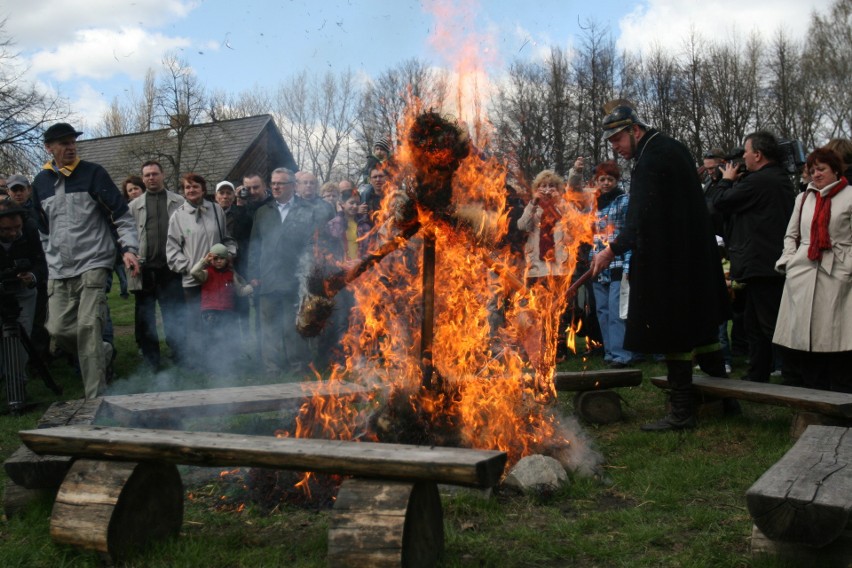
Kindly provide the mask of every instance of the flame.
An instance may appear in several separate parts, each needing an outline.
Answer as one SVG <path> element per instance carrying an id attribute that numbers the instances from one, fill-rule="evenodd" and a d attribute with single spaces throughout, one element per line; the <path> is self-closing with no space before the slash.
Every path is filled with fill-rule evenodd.
<path id="1" fill-rule="evenodd" d="M 361 400 L 351 396 L 315 396 L 300 409 L 294 432 L 276 433 L 286 436 L 339 439 L 385 439 L 380 433 L 415 426 L 431 433 L 452 431 L 452 435 L 438 438 L 438 443 L 456 443 L 468 447 L 498 449 L 508 453 L 510 464 L 527 455 L 571 444 L 563 435 L 551 404 L 555 398 L 554 378 L 557 343 L 562 332 L 568 332 L 566 342 L 573 346 L 576 329 L 560 330 L 559 317 L 565 307 L 578 247 L 589 240 L 592 214 L 565 198 L 560 205 L 563 214 L 559 227 L 568 235 L 565 274 L 525 284 L 522 259 L 513 256 L 508 247 L 496 247 L 508 230 L 504 166 L 474 149 L 451 171 L 453 157 L 447 148 L 418 145 L 405 136 L 392 181 L 388 182 L 372 239 L 376 247 L 395 240 L 401 245 L 348 285 L 356 299 L 348 334 L 342 339 L 347 360 L 332 371 L 330 385 L 345 379 L 375 386 L 373 396 Z M 424 238 L 435 237 L 434 332 L 432 355 L 421 357 L 422 325 L 421 305 Z M 504 326 L 494 331 L 489 322 L 489 308 L 497 297 L 507 304 Z M 424 386 L 424 369 L 428 363 L 435 372 L 436 385 Z M 450 179 L 452 194 L 444 210 L 440 186 Z M 400 240 L 400 226 L 420 227 L 409 241 Z M 412 109 L 399 132 L 409 133 L 419 109 Z M 378 415 L 389 401 L 405 401 L 388 416 Z M 298 485 L 309 492 L 307 475 Z M 392 423 L 405 413 L 408 422 Z"/>
<path id="2" fill-rule="evenodd" d="M 342 341 L 346 361 L 334 368 L 324 387 L 346 380 L 374 387 L 367 399 L 335 395 L 313 396 L 301 407 L 294 430 L 275 435 L 315 438 L 385 440 L 388 434 L 404 438 L 409 434 L 419 443 L 442 443 L 506 451 L 510 465 L 530 453 L 561 454 L 570 444 L 553 406 L 556 354 L 561 335 L 573 351 L 577 329 L 561 329 L 559 316 L 564 310 L 580 243 L 590 242 L 594 217 L 583 195 L 565 194 L 558 205 L 562 215 L 557 227 L 565 234 L 565 262 L 558 275 L 527 283 L 523 260 L 501 243 L 509 230 L 505 166 L 488 155 L 491 128 L 479 102 L 491 91 L 484 68 L 492 63 L 481 56 L 496 53 L 489 38 L 459 34 L 458 29 L 473 30 L 470 6 L 443 0 L 431 0 L 426 6 L 437 15 L 432 44 L 453 56 L 451 82 L 455 94 L 447 104 L 461 126 L 456 145 L 450 132 L 432 132 L 433 136 L 416 136 L 425 109 L 413 99 L 401 124 L 397 125 L 400 142 L 369 241 L 379 260 L 347 284 L 355 299 L 348 332 Z M 422 318 L 424 242 L 435 242 L 434 310 L 431 349 L 421 352 L 421 344 L 431 331 Z M 504 324 L 492 329 L 494 305 L 504 306 Z M 298 485 L 309 492 L 309 474 Z M 351 265 L 339 265 L 349 275 L 355 274 Z M 422 431 L 424 438 L 416 438 L 414 431 Z"/>

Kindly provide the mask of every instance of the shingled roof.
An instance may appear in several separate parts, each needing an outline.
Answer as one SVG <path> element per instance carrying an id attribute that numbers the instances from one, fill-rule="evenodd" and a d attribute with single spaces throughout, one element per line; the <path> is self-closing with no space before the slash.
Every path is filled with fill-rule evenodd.
<path id="1" fill-rule="evenodd" d="M 85 160 L 101 164 L 118 186 L 128 175 L 139 175 L 141 164 L 148 160 L 157 160 L 162 164 L 168 187 L 176 190 L 180 174 L 192 172 L 202 175 L 208 182 L 208 192 L 212 192 L 217 182 L 227 180 L 238 186 L 246 172 L 256 172 L 266 175 L 276 167 L 283 166 L 294 170 L 298 169 L 287 145 L 270 114 L 194 125 L 185 130 L 178 155 L 180 138 L 174 130 L 167 129 L 78 141 L 79 155 Z"/>

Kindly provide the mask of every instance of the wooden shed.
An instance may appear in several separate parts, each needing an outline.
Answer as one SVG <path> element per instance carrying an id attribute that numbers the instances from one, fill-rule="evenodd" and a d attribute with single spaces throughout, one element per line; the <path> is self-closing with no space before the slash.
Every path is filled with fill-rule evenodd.
<path id="1" fill-rule="evenodd" d="M 294 171 L 298 168 L 290 151 L 271 115 L 260 115 L 251 117 L 190 125 L 180 129 L 164 129 L 102 138 L 88 139 L 82 138 L 77 142 L 80 158 L 103 165 L 117 186 L 129 175 L 140 175 L 142 162 L 155 159 L 163 165 L 167 188 L 178 191 L 179 176 L 189 172 L 198 173 L 207 180 L 207 192 L 213 193 L 218 182 L 228 180 L 238 187 L 245 173 L 256 172 L 268 179 L 270 172 L 277 167 L 286 167 Z"/>

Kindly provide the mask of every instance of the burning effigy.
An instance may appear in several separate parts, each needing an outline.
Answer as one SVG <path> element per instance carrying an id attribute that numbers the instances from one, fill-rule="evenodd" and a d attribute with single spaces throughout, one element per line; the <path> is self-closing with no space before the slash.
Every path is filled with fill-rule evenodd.
<path id="1" fill-rule="evenodd" d="M 508 229 L 505 167 L 473 146 L 463 127 L 435 112 L 413 113 L 401 129 L 401 143 L 377 219 L 369 254 L 357 262 L 335 263 L 318 254 L 308 279 L 297 326 L 305 337 L 319 334 L 334 308 L 335 295 L 344 288 L 351 289 L 355 299 L 348 332 L 343 339 L 344 361 L 332 370 L 331 380 L 372 385 L 376 394 L 366 402 L 346 397 L 316 397 L 302 407 L 294 430 L 286 436 L 377 441 L 493 449 L 507 452 L 510 465 L 527 455 L 544 454 L 558 458 L 569 470 L 578 468 L 576 436 L 557 412 L 553 382 L 560 319 L 569 298 L 570 277 L 552 277 L 527 284 L 508 248 L 498 246 Z M 591 225 L 587 212 L 568 203 L 559 222 L 566 235 L 568 274 Z M 506 300 L 505 324 L 495 331 L 489 320 L 489 301 L 496 297 Z"/>

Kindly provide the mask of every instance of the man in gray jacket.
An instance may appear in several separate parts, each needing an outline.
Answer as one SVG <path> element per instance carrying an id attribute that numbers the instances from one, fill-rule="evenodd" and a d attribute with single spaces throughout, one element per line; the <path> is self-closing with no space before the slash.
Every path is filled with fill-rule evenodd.
<path id="1" fill-rule="evenodd" d="M 80 160 L 77 155 L 76 140 L 80 133 L 67 123 L 57 123 L 44 132 L 44 146 L 52 158 L 33 180 L 33 198 L 48 267 L 49 314 L 47 328 L 61 348 L 70 353 L 77 353 L 87 400 L 100 396 L 106 388 L 106 371 L 115 354 L 113 347 L 102 339 L 103 326 L 106 318 L 107 302 L 104 290 L 107 277 L 112 271 L 115 261 L 117 239 L 125 266 L 134 275 L 138 275 L 138 235 L 126 202 L 104 168 L 97 164 Z"/>
<path id="2" fill-rule="evenodd" d="M 149 161 L 142 164 L 141 173 L 147 191 L 129 204 L 130 211 L 134 218 L 140 238 L 141 288 L 136 294 L 138 326 L 140 333 L 139 342 L 144 360 L 156 371 L 160 366 L 160 340 L 158 335 L 156 319 L 156 304 L 159 304 L 162 316 L 165 339 L 174 362 L 179 362 L 181 355 L 180 339 L 185 333 L 183 326 L 183 312 L 184 302 L 180 276 L 169 269 L 166 256 L 169 218 L 185 201 L 183 197 L 165 188 L 162 166 L 157 161 Z"/>

